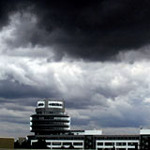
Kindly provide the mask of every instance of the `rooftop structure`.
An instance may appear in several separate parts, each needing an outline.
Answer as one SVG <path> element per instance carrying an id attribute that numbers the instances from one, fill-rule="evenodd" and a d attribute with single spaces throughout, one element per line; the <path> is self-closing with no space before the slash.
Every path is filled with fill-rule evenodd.
<path id="1" fill-rule="evenodd" d="M 30 121 L 30 131 L 35 133 L 35 135 L 43 135 L 58 134 L 62 133 L 66 131 L 70 130 L 70 118 L 65 112 L 65 110 L 64 101 L 60 100 L 57 100 L 45 99 L 37 102 L 36 113 L 32 115 L 31 114 Z"/>

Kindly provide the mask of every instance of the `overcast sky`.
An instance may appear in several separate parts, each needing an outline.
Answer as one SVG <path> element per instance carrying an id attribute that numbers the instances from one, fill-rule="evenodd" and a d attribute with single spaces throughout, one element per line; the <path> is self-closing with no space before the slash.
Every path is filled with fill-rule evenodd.
<path id="1" fill-rule="evenodd" d="M 141 126 L 146 127 L 150 127 L 150 35 L 150 0 L 144 0 L 71 0 L 54 0 L 1 0 L 0 3 L 0 136 L 26 136 L 29 132 L 29 116 L 34 113 L 37 101 L 43 98 L 59 98 L 65 100 L 67 113 L 72 117 L 72 129 L 103 129 L 109 131 L 116 131 L 117 128 L 133 132 Z"/>

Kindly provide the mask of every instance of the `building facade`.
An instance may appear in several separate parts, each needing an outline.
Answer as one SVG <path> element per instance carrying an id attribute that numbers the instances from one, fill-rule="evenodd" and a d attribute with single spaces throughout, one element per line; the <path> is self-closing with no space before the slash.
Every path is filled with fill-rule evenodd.
<path id="1" fill-rule="evenodd" d="M 150 150 L 150 129 L 141 129 L 139 134 L 135 135 L 106 135 L 102 133 L 102 130 L 71 130 L 70 127 L 70 116 L 65 113 L 65 106 L 63 101 L 61 100 L 57 100 L 45 99 L 37 102 L 37 106 L 35 110 L 35 114 L 31 115 L 30 120 L 30 131 L 35 133 L 33 134 L 35 135 L 29 135 L 27 138 L 31 148 L 35 148 L 60 149 L 85 149 L 106 150 Z"/>

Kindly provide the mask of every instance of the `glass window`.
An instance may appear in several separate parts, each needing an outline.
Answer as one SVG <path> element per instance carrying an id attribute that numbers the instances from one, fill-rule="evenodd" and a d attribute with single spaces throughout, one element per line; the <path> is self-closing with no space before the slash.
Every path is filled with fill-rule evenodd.
<path id="1" fill-rule="evenodd" d="M 120 142 L 115 144 L 118 146 L 125 146 L 126 144 L 127 143 Z"/>
<path id="2" fill-rule="evenodd" d="M 63 145 L 70 145 L 72 143 L 66 142 L 64 142 Z"/>
<path id="3" fill-rule="evenodd" d="M 44 104 L 43 103 L 39 103 L 38 106 L 44 106 Z"/>
<path id="4" fill-rule="evenodd" d="M 98 142 L 97 145 L 103 145 L 103 142 Z"/>
<path id="5" fill-rule="evenodd" d="M 105 145 L 107 146 L 111 146 L 115 144 L 111 142 L 110 142 L 106 142 Z"/>

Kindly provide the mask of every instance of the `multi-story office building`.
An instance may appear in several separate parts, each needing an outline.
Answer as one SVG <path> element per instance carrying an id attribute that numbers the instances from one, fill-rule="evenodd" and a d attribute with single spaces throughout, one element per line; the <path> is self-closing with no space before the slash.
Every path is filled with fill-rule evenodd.
<path id="1" fill-rule="evenodd" d="M 102 130 L 71 130 L 70 127 L 70 116 L 65 113 L 65 109 L 64 102 L 60 100 L 54 100 L 48 99 L 44 100 L 41 100 L 37 102 L 36 114 L 31 115 L 30 120 L 30 130 L 36 134 L 28 136 L 28 140 L 33 148 L 39 148 L 39 146 L 45 146 L 41 148 L 58 149 L 81 149 L 110 150 L 150 150 L 150 130 L 146 129 L 142 129 L 140 130 L 140 134 L 134 135 L 106 135 L 102 133 Z"/>

